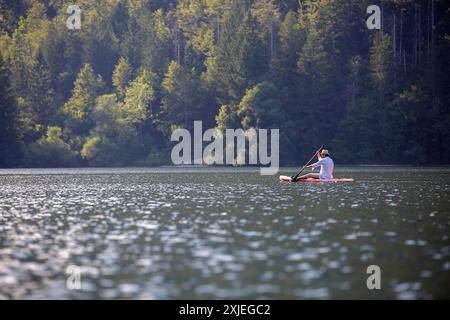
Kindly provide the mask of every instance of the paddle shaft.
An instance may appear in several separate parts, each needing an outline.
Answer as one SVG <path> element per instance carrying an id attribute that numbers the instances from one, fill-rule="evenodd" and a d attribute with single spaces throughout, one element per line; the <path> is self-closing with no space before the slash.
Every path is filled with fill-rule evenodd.
<path id="1" fill-rule="evenodd" d="M 305 164 L 301 170 L 292 180 L 294 182 L 296 181 L 298 177 L 304 170 L 313 160 L 316 157 L 317 153 L 321 151 L 324 147 L 324 145 L 322 145 L 315 153 L 311 159 L 306 163 L 308 164 Z"/>

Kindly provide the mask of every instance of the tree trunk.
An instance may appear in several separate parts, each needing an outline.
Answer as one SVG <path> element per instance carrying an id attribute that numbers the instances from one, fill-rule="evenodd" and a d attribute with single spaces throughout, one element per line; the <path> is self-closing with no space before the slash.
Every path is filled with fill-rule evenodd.
<path id="1" fill-rule="evenodd" d="M 393 33 L 392 42 L 393 42 L 392 46 L 393 48 L 394 62 L 396 65 L 396 41 L 397 43 L 396 36 L 396 14 L 394 14 L 393 17 L 393 28 L 392 35 Z"/>
<path id="2" fill-rule="evenodd" d="M 393 30 L 392 34 L 393 34 L 392 40 L 393 38 L 393 43 L 392 48 L 393 46 L 394 68 L 394 84 L 397 89 L 397 61 L 396 57 L 397 53 L 397 35 L 396 18 L 396 14 L 394 14 L 393 17 Z"/>
<path id="3" fill-rule="evenodd" d="M 184 120 L 185 124 L 185 128 L 187 128 L 188 123 L 187 108 L 187 104 L 185 100 L 184 103 L 184 116 L 185 120 L 184 118 L 185 122 Z"/>
<path id="4" fill-rule="evenodd" d="M 270 57 L 272 62 L 273 57 L 274 45 L 273 28 L 273 16 L 271 11 L 270 18 Z"/>
<path id="5" fill-rule="evenodd" d="M 402 49 L 403 43 L 403 11 L 401 11 L 400 16 L 400 25 L 399 48 L 399 58 L 400 66 L 402 63 L 402 53 L 403 47 Z"/>
<path id="6" fill-rule="evenodd" d="M 404 48 L 403 53 L 403 65 L 404 73 L 405 79 L 407 75 L 407 71 L 406 56 L 406 51 Z"/>
<path id="7" fill-rule="evenodd" d="M 430 32 L 431 26 L 430 28 L 431 22 L 430 16 L 431 12 L 430 7 L 431 9 L 430 3 L 431 5 L 431 0 L 428 0 L 428 4 L 427 13 L 428 11 L 427 18 L 427 55 L 429 59 L 430 53 Z"/>
<path id="8" fill-rule="evenodd" d="M 179 31 L 178 27 L 176 27 L 175 34 L 175 38 L 174 55 L 176 60 L 179 65 L 180 63 L 180 50 L 179 35 Z"/>
<path id="9" fill-rule="evenodd" d="M 419 5 L 418 12 L 418 46 L 417 51 L 418 49 L 418 63 L 420 62 L 422 55 L 422 25 L 421 27 L 422 20 L 421 16 L 422 14 L 421 5 Z"/>
<path id="10" fill-rule="evenodd" d="M 418 49 L 417 51 L 418 45 L 418 5 L 416 2 L 414 6 L 415 10 L 415 14 L 414 18 L 415 24 L 414 22 L 415 28 L 414 37 L 414 64 L 417 65 L 418 61 Z"/>
<path id="11" fill-rule="evenodd" d="M 220 41 L 220 19 L 218 14 L 217 16 L 216 27 L 217 39 L 217 43 L 221 42 Z"/>
<path id="12" fill-rule="evenodd" d="M 435 103 L 435 70 L 434 51 L 434 43 L 435 39 L 434 38 L 435 18 L 435 12 L 434 14 L 435 8 L 435 0 L 431 0 L 431 54 L 432 84 L 432 105 L 434 109 Z"/>

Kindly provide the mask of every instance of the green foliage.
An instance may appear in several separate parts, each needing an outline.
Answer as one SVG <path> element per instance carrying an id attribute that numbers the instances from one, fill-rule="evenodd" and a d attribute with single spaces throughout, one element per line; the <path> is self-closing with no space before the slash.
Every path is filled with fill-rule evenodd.
<path id="1" fill-rule="evenodd" d="M 237 114 L 237 106 L 235 105 L 222 105 L 218 113 L 215 118 L 216 122 L 216 127 L 220 130 L 222 131 L 228 128 L 238 128 L 240 124 L 240 122 L 239 118 Z"/>
<path id="2" fill-rule="evenodd" d="M 349 106 L 347 117 L 341 123 L 341 128 L 339 128 L 339 134 L 334 143 L 335 155 L 336 159 L 348 163 L 358 163 L 379 164 L 380 158 L 383 154 L 382 141 L 380 138 L 380 124 L 378 120 L 379 115 L 377 106 L 377 102 L 366 97 L 357 100 L 355 104 Z"/>
<path id="3" fill-rule="evenodd" d="M 321 86 L 327 80 L 327 76 L 331 70 L 330 69 L 330 58 L 325 49 L 325 39 L 321 37 L 317 31 L 313 30 L 308 34 L 306 42 L 299 57 L 298 64 L 299 73 L 304 76 L 305 82 L 308 82 L 317 87 Z"/>
<path id="4" fill-rule="evenodd" d="M 98 136 L 92 136 L 86 140 L 81 151 L 81 156 L 86 159 L 92 161 L 92 160 L 102 156 L 102 150 L 100 150 L 102 139 Z M 109 154 L 107 154 L 103 156 L 109 156 Z"/>
<path id="5" fill-rule="evenodd" d="M 136 111 L 117 101 L 116 94 L 107 94 L 97 98 L 95 107 L 92 113 L 92 119 L 95 123 L 95 127 L 91 130 L 91 134 L 85 141 L 81 150 L 81 156 L 88 161 L 91 166 L 123 166 L 131 163 L 143 155 L 142 144 L 142 140 L 134 125 L 140 121 L 139 116 L 140 110 Z M 144 73 L 143 79 L 146 78 Z"/>
<path id="6" fill-rule="evenodd" d="M 263 82 L 248 90 L 238 106 L 237 113 L 238 116 L 241 120 L 241 124 L 244 129 L 255 128 L 269 128 L 267 127 L 280 128 L 283 124 L 283 115 L 284 115 L 278 93 L 279 91 L 271 82 Z"/>
<path id="7" fill-rule="evenodd" d="M 126 126 L 125 116 L 124 115 L 123 104 L 118 102 L 115 94 L 109 94 L 100 96 L 96 100 L 96 104 L 92 114 L 91 119 L 95 122 L 95 126 L 93 130 L 98 133 L 109 136 L 114 135 L 118 128 Z"/>
<path id="8" fill-rule="evenodd" d="M 80 163 L 79 158 L 79 154 L 71 149 L 69 145 L 63 141 L 61 128 L 54 126 L 48 126 L 46 135 L 37 140 L 36 142 L 28 146 L 25 152 L 25 165 L 29 166 L 30 165 L 41 167 L 52 167 L 56 166 L 71 167 L 76 166 Z"/>
<path id="9" fill-rule="evenodd" d="M 147 10 L 137 10 L 132 12 L 129 23 L 128 32 L 125 36 L 123 47 L 125 55 L 129 57 L 132 65 L 137 65 L 145 69 L 150 70 L 159 74 L 163 73 L 170 60 L 172 36 L 171 31 L 166 21 L 162 10 L 156 10 L 154 13 Z"/>
<path id="10" fill-rule="evenodd" d="M 386 89 L 389 85 L 392 79 L 392 67 L 393 59 L 391 49 L 391 40 L 389 35 L 377 34 L 374 38 L 373 45 L 371 49 L 370 60 L 372 80 L 374 84 L 374 86 L 378 91 L 380 95 L 384 95 Z"/>
<path id="11" fill-rule="evenodd" d="M 71 98 L 63 105 L 62 112 L 65 117 L 66 126 L 72 129 L 74 133 L 80 134 L 89 130 L 92 126 L 91 120 L 89 117 L 95 105 L 95 98 L 104 91 L 104 83 L 101 76 L 96 76 L 93 71 L 91 66 L 89 64 L 85 64 L 78 74 L 77 78 L 74 84 Z"/>
<path id="12" fill-rule="evenodd" d="M 220 101 L 225 102 L 232 101 L 237 102 L 242 96 L 249 85 L 257 83 L 260 78 L 268 71 L 269 53 L 265 48 L 256 32 L 256 21 L 250 14 L 246 13 L 245 4 L 237 0 L 230 0 L 230 4 L 231 8 L 225 12 L 222 25 L 221 25 L 218 44 L 214 49 L 214 54 L 212 58 L 207 61 L 207 70 L 206 79 L 211 82 L 218 89 L 220 96 Z"/>
<path id="13" fill-rule="evenodd" d="M 197 76 L 173 60 L 169 66 L 162 83 L 162 97 L 161 110 L 165 119 L 169 121 L 173 124 L 182 125 L 186 128 L 192 126 L 194 120 L 203 118 L 208 112 L 207 106 L 205 102 L 205 93 L 200 80 Z"/>
<path id="14" fill-rule="evenodd" d="M 17 108 L 11 91 L 8 71 L 7 70 L 4 65 L 3 59 L 0 56 L 0 167 L 11 166 L 16 162 L 20 155 L 17 137 Z"/>
<path id="15" fill-rule="evenodd" d="M 280 46 L 276 53 L 273 68 L 274 69 L 278 80 L 287 84 L 292 84 L 296 81 L 297 69 L 297 57 L 302 47 L 304 40 L 298 26 L 297 17 L 294 11 L 289 11 L 286 15 L 280 27 L 279 34 L 279 38 Z"/>
<path id="16" fill-rule="evenodd" d="M 156 148 L 152 148 L 149 152 L 147 157 L 143 160 L 139 161 L 136 162 L 136 165 L 141 166 L 156 166 L 169 165 L 171 164 L 170 157 L 170 150 L 160 150 Z"/>
<path id="17" fill-rule="evenodd" d="M 114 70 L 112 80 L 113 84 L 115 87 L 119 96 L 119 97 L 123 98 L 130 81 L 132 80 L 132 77 L 133 71 L 127 59 L 123 57 L 121 57 L 118 62 Z"/>
<path id="18" fill-rule="evenodd" d="M 141 75 L 136 78 L 130 85 L 126 91 L 125 102 L 123 107 L 124 117 L 125 121 L 130 124 L 135 124 L 142 123 L 150 117 L 154 112 L 152 107 L 152 103 L 155 99 L 156 75 L 151 72 L 144 70 Z"/>
<path id="19" fill-rule="evenodd" d="M 122 128 L 112 139 L 105 135 L 100 136 L 95 134 L 89 137 L 84 144 L 81 151 L 81 156 L 88 161 L 90 166 L 124 166 L 132 163 L 133 159 L 139 156 L 139 140 L 137 134 L 132 130 L 128 128 Z"/>
<path id="20" fill-rule="evenodd" d="M 83 9 L 82 30 L 66 29 L 67 3 L 63 1 L 0 1 L 0 166 L 28 165 L 39 166 L 95 165 L 100 166 L 166 164 L 170 156 L 170 132 L 175 127 L 192 128 L 194 120 L 202 120 L 204 128 L 216 126 L 220 129 L 245 127 L 280 128 L 281 164 L 297 164 L 319 145 L 327 143 L 340 163 L 425 163 L 448 164 L 450 160 L 450 139 L 449 40 L 450 16 L 445 1 L 434 0 L 434 14 L 426 3 L 414 1 L 385 1 L 383 7 L 383 27 L 382 31 L 368 30 L 365 25 L 367 1 L 351 0 L 181 0 L 177 1 L 83 0 L 78 3 Z"/>

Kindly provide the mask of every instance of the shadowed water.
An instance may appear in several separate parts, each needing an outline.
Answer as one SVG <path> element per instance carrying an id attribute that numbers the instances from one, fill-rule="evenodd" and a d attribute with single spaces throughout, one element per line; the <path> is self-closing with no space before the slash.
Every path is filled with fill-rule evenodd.
<path id="1" fill-rule="evenodd" d="M 0 298 L 22 299 L 27 298 L 140 298 L 147 299 L 186 298 L 273 298 L 277 299 L 326 298 L 372 298 L 423 299 L 450 298 L 450 169 L 421 169 L 389 167 L 352 167 L 339 170 L 334 176 L 352 178 L 358 182 L 342 184 L 327 183 L 321 184 L 279 183 L 276 177 L 260 176 L 257 169 L 175 169 L 171 168 L 137 169 L 0 170 Z M 368 290 L 366 268 L 373 263 L 381 268 L 381 290 Z M 81 290 L 68 290 L 66 268 L 72 264 L 81 267 Z M 296 169 L 283 169 L 280 174 L 294 174 Z"/>

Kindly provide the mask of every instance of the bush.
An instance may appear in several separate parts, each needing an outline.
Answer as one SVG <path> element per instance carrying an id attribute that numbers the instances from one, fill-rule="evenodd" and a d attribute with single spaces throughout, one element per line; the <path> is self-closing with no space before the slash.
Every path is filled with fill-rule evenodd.
<path id="1" fill-rule="evenodd" d="M 82 157 L 88 161 L 90 166 L 112 166 L 116 165 L 120 161 L 115 156 L 120 152 L 115 144 L 105 137 L 95 136 L 90 136 L 86 141 L 82 148 L 81 153 Z"/>
<path id="2" fill-rule="evenodd" d="M 80 165 L 80 158 L 78 152 L 71 150 L 70 146 L 63 141 L 61 128 L 54 126 L 48 126 L 46 135 L 43 136 L 34 143 L 28 146 L 25 151 L 25 165 L 35 167 L 72 167 Z"/>
<path id="3" fill-rule="evenodd" d="M 87 160 L 90 166 L 123 166 L 128 165 L 137 159 L 139 159 L 142 147 L 139 143 L 138 136 L 131 130 L 125 130 L 117 134 L 113 137 L 109 138 L 104 135 L 93 135 L 88 138 L 84 144 L 81 153 L 82 157 Z"/>

